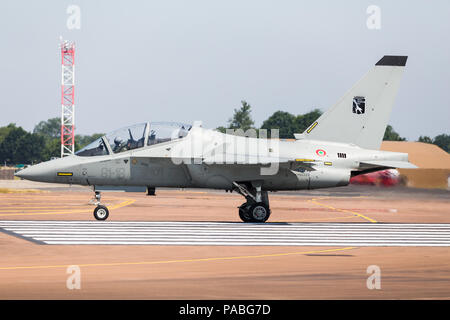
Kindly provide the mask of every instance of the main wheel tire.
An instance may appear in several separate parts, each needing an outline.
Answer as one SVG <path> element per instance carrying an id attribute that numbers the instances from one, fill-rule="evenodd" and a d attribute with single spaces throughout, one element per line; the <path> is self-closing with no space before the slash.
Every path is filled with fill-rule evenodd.
<path id="1" fill-rule="evenodd" d="M 100 205 L 98 205 L 94 210 L 94 215 L 95 219 L 102 221 L 107 219 L 109 215 L 109 211 L 106 206 Z"/>
<path id="2" fill-rule="evenodd" d="M 249 213 L 249 214 L 252 221 L 255 222 L 262 223 L 267 221 L 271 213 L 269 207 L 265 204 L 261 202 L 253 204 L 250 208 Z"/>
<path id="3" fill-rule="evenodd" d="M 252 220 L 250 216 L 249 207 L 245 204 L 244 204 L 239 207 L 239 215 L 240 219 L 244 222 L 252 222 Z"/>

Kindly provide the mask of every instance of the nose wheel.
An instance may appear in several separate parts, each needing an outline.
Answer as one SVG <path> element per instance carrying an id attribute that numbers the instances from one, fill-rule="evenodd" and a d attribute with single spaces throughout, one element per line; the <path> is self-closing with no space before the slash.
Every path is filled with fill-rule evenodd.
<path id="1" fill-rule="evenodd" d="M 95 185 L 94 187 L 94 194 L 95 192 L 94 198 L 89 201 L 91 205 L 92 204 L 96 205 L 96 207 L 94 210 L 93 214 L 96 220 L 98 220 L 102 221 L 107 219 L 109 215 L 109 211 L 107 207 L 101 204 L 101 195 L 100 191 L 95 190 Z"/>
<path id="2" fill-rule="evenodd" d="M 94 215 L 95 219 L 102 221 L 106 220 L 107 219 L 109 215 L 109 211 L 107 207 L 102 205 L 98 205 L 94 210 Z"/>

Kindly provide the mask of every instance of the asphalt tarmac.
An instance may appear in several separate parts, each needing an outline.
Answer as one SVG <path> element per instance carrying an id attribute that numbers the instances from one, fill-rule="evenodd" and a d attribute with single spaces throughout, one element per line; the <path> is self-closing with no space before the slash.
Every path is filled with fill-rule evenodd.
<path id="1" fill-rule="evenodd" d="M 428 299 L 433 298 L 446 299 L 450 298 L 450 192 L 443 190 L 421 190 L 402 188 L 349 187 L 311 191 L 270 193 L 272 214 L 267 224 L 245 224 L 239 222 L 237 207 L 244 201 L 240 195 L 208 190 L 157 190 L 157 196 L 147 196 L 141 193 L 104 192 L 102 200 L 110 209 L 110 216 L 107 222 L 94 221 L 92 213 L 94 207 L 88 204 L 93 193 L 84 188 L 33 185 L 33 192 L 0 193 L 0 299 L 7 299 L 306 299 Z M 80 269 L 80 289 L 69 289 L 67 283 L 71 277 L 69 265 Z M 368 280 L 375 268 L 380 271 L 380 289 L 369 289 Z"/>

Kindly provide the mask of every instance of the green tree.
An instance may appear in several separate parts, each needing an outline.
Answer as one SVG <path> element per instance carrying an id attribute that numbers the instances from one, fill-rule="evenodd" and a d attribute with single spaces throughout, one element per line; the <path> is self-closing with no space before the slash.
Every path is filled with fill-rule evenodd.
<path id="1" fill-rule="evenodd" d="M 279 129 L 279 138 L 284 139 L 293 138 L 293 134 L 297 125 L 295 123 L 296 117 L 290 113 L 283 111 L 277 111 L 268 118 L 268 119 L 263 122 L 261 129 L 265 129 L 268 130 L 268 136 L 270 136 L 271 131 L 269 130 L 275 129 Z"/>
<path id="2" fill-rule="evenodd" d="M 420 136 L 418 140 L 418 142 L 428 143 L 431 144 L 433 143 L 433 139 L 429 138 L 431 137 L 425 136 Z"/>
<path id="3" fill-rule="evenodd" d="M 20 139 L 19 144 L 18 153 L 16 158 L 15 163 L 32 163 L 32 164 L 43 161 L 48 160 L 43 158 L 42 152 L 45 148 L 46 141 L 43 137 L 32 133 L 26 132 L 26 134 Z"/>
<path id="4" fill-rule="evenodd" d="M 12 125 L 8 125 L 8 133 L 3 138 L 0 144 L 0 162 L 5 162 L 16 164 L 21 163 L 25 163 L 27 164 L 41 161 L 42 159 L 41 151 L 44 149 L 45 141 L 42 136 L 26 132 L 23 128 Z"/>
<path id="5" fill-rule="evenodd" d="M 16 128 L 16 125 L 14 123 L 10 123 L 9 125 L 4 127 L 0 127 L 0 144 L 9 133 L 12 129 Z"/>
<path id="6" fill-rule="evenodd" d="M 227 128 L 223 126 L 220 126 L 215 129 L 218 131 L 224 133 L 226 133 L 226 130 Z"/>
<path id="7" fill-rule="evenodd" d="M 229 127 L 227 128 L 234 129 L 241 129 L 245 131 L 253 127 L 254 123 L 254 122 L 251 117 L 251 106 L 246 101 L 242 100 L 241 103 L 242 105 L 240 109 L 234 109 L 234 114 L 232 118 L 228 121 L 229 123 Z"/>
<path id="8" fill-rule="evenodd" d="M 34 128 L 33 133 L 42 135 L 49 138 L 60 138 L 61 132 L 61 119 L 56 117 L 52 118 L 45 121 L 40 121 Z"/>
<path id="9" fill-rule="evenodd" d="M 19 139 L 27 132 L 21 128 L 17 128 L 15 124 L 12 123 L 7 126 L 0 129 L 0 163 L 15 163 L 15 160 L 17 151 L 17 147 Z"/>
<path id="10" fill-rule="evenodd" d="M 45 145 L 41 153 L 42 157 L 42 161 L 47 161 L 54 157 L 60 157 L 61 153 L 61 140 L 58 138 L 55 138 L 51 139 L 45 139 Z"/>
<path id="11" fill-rule="evenodd" d="M 295 133 L 301 133 L 305 131 L 309 126 L 321 116 L 322 113 L 319 109 L 315 109 L 307 113 L 295 116 L 287 112 L 281 111 L 276 112 L 263 122 L 262 129 L 279 129 L 279 137 L 283 139 L 293 138 Z"/>
<path id="12" fill-rule="evenodd" d="M 393 128 L 391 125 L 387 125 L 383 139 L 383 140 L 390 141 L 406 141 L 406 138 L 401 137 Z"/>
<path id="13" fill-rule="evenodd" d="M 433 139 L 433 143 L 441 148 L 447 152 L 450 152 L 450 135 L 446 134 L 442 134 L 437 136 Z"/>
<path id="14" fill-rule="evenodd" d="M 60 157 L 61 151 L 61 142 L 60 138 L 61 134 L 61 119 L 57 117 L 44 121 L 40 121 L 33 129 L 33 134 L 41 136 L 44 140 L 45 144 L 41 152 L 41 157 L 42 161 L 46 161 L 51 159 L 53 157 Z"/>

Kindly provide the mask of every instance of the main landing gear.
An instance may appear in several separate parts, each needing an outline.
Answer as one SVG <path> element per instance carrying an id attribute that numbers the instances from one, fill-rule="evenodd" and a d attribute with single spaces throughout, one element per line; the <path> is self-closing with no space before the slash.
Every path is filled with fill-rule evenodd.
<path id="1" fill-rule="evenodd" d="M 109 215 L 109 211 L 107 207 L 103 205 L 101 205 L 101 195 L 100 191 L 96 191 L 94 188 L 95 195 L 93 199 L 89 202 L 97 206 L 94 210 L 93 214 L 96 220 L 98 220 L 102 221 L 107 219 Z"/>
<path id="2" fill-rule="evenodd" d="M 260 182 L 243 183 L 239 183 L 233 182 L 236 191 L 240 194 L 246 198 L 246 202 L 242 204 L 239 208 L 239 216 L 243 222 L 257 222 L 261 223 L 267 221 L 271 213 L 269 205 L 269 201 L 267 191 L 262 191 Z"/>

